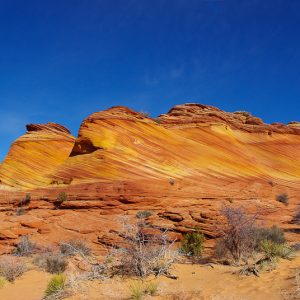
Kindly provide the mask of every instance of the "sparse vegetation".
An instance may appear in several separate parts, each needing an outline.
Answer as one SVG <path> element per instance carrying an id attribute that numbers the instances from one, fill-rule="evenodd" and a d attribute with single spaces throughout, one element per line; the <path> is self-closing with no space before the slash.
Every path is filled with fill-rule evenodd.
<path id="1" fill-rule="evenodd" d="M 144 289 L 144 293 L 149 295 L 151 296 L 155 296 L 157 294 L 158 290 L 158 283 L 156 282 L 150 282 L 148 283 L 147 283 Z"/>
<path id="2" fill-rule="evenodd" d="M 180 247 L 181 252 L 189 256 L 194 256 L 198 257 L 201 256 L 203 248 L 204 236 L 198 229 L 196 231 L 185 234 L 181 242 L 181 249 Z"/>
<path id="3" fill-rule="evenodd" d="M 244 209 L 240 207 L 236 208 L 230 207 L 224 207 L 221 212 L 225 218 L 225 224 L 221 230 L 223 237 L 217 242 L 215 250 L 216 256 L 220 258 L 230 255 L 236 263 L 243 259 L 246 263 L 249 257 L 252 257 L 254 253 L 261 252 L 264 256 L 261 262 L 269 261 L 275 257 L 279 257 L 288 259 L 292 257 L 293 249 L 285 244 L 286 240 L 285 239 L 283 230 L 276 226 L 275 225 L 269 228 L 264 228 L 257 226 L 256 221 L 258 214 L 247 215 Z"/>
<path id="4" fill-rule="evenodd" d="M 62 256 L 57 254 L 51 254 L 53 255 L 49 255 L 46 259 L 46 271 L 53 274 L 55 273 L 57 273 L 55 274 L 64 272 L 68 264 L 68 263 L 65 257 Z"/>
<path id="5" fill-rule="evenodd" d="M 91 254 L 91 250 L 84 241 L 80 240 L 73 240 L 75 241 L 69 240 L 71 241 L 68 241 L 60 243 L 60 252 L 66 256 L 72 256 L 78 254 L 85 255 L 83 256 L 88 256 Z"/>
<path id="6" fill-rule="evenodd" d="M 153 213 L 150 211 L 145 210 L 143 211 L 138 211 L 136 215 L 137 218 L 140 219 L 144 219 L 150 217 Z"/>
<path id="7" fill-rule="evenodd" d="M 271 180 L 269 180 L 268 183 L 271 187 L 274 187 L 275 185 L 275 183 Z"/>
<path id="8" fill-rule="evenodd" d="M 221 213 L 225 219 L 225 223 L 220 230 L 223 237 L 217 242 L 215 254 L 219 257 L 225 257 L 229 254 L 233 259 L 236 263 L 242 259 L 247 259 L 253 252 L 257 244 L 256 238 L 252 238 L 256 235 L 256 227 L 255 223 L 257 216 L 257 214 L 251 216 L 246 214 L 245 210 L 241 207 L 234 208 L 233 207 L 226 206 L 222 208 Z"/>
<path id="9" fill-rule="evenodd" d="M 16 215 L 19 216 L 24 215 L 25 214 L 25 210 L 24 207 L 18 207 L 16 210 Z"/>
<path id="10" fill-rule="evenodd" d="M 150 118 L 150 113 L 145 111 L 140 111 L 139 113 L 145 117 L 148 118 Z"/>
<path id="11" fill-rule="evenodd" d="M 286 205 L 288 205 L 289 201 L 289 197 L 288 194 L 284 193 L 277 195 L 276 198 L 277 201 L 282 203 Z"/>
<path id="12" fill-rule="evenodd" d="M 22 236 L 20 241 L 17 245 L 16 250 L 15 248 L 14 254 L 18 255 L 19 256 L 28 256 L 32 254 L 36 248 L 36 244 L 32 242 L 28 236 Z"/>
<path id="13" fill-rule="evenodd" d="M 61 299 L 63 296 L 66 282 L 66 278 L 64 274 L 57 274 L 53 276 L 47 286 L 44 299 L 50 300 L 51 299 Z"/>
<path id="14" fill-rule="evenodd" d="M 39 255 L 34 258 L 33 263 L 34 264 L 38 266 L 40 268 L 52 274 L 58 274 L 64 272 L 68 264 L 66 258 L 62 255 L 58 253 L 48 252 L 49 253 L 44 253 Z"/>
<path id="15" fill-rule="evenodd" d="M 169 180 L 169 184 L 173 186 L 173 184 L 174 186 L 176 182 L 175 179 L 171 178 Z"/>
<path id="16" fill-rule="evenodd" d="M 139 300 L 143 299 L 146 295 L 154 296 L 157 294 L 158 288 L 158 284 L 155 282 L 144 283 L 140 281 L 139 281 L 129 285 L 129 289 L 131 293 L 131 299 L 134 300 Z"/>
<path id="17" fill-rule="evenodd" d="M 144 292 L 142 283 L 140 282 L 132 284 L 129 287 L 130 293 L 131 291 L 131 295 L 130 299 L 135 300 L 142 300 L 144 296 Z"/>
<path id="18" fill-rule="evenodd" d="M 1 276 L 0 277 L 0 289 L 2 289 L 5 285 L 7 282 L 6 278 Z"/>
<path id="19" fill-rule="evenodd" d="M 17 258 L 18 257 L 8 256 L 4 256 L 0 258 L 0 276 L 4 277 L 6 279 L 11 282 L 14 282 L 16 278 L 20 276 L 24 273 L 26 269 L 24 263 Z"/>
<path id="20" fill-rule="evenodd" d="M 124 239 L 124 243 L 118 248 L 112 256 L 113 265 L 112 270 L 114 274 L 127 275 L 131 275 L 143 277 L 153 274 L 157 276 L 160 275 L 170 276 L 170 269 L 177 257 L 178 253 L 173 248 L 173 242 L 169 242 L 167 236 L 167 232 L 159 232 L 156 234 L 147 232 L 147 226 L 143 218 L 140 221 L 132 224 L 128 218 L 124 218 L 122 221 L 122 227 L 119 235 Z"/>
<path id="21" fill-rule="evenodd" d="M 18 205 L 20 207 L 26 206 L 30 204 L 31 200 L 31 196 L 30 194 L 26 194 L 24 198 L 20 200 L 20 201 Z"/>
<path id="22" fill-rule="evenodd" d="M 281 244 L 273 242 L 274 241 L 269 240 L 265 240 L 260 243 L 260 250 L 265 256 L 268 260 L 272 260 L 276 258 L 292 259 L 294 255 L 294 251 L 292 248 L 285 244 L 281 243 Z"/>
<path id="23" fill-rule="evenodd" d="M 63 203 L 68 200 L 68 195 L 67 197 L 66 191 L 65 193 L 64 191 L 60 193 L 57 198 L 55 202 L 54 200 L 54 205 L 57 209 L 60 208 Z"/>
<path id="24" fill-rule="evenodd" d="M 278 244 L 282 244 L 286 242 L 286 240 L 284 236 L 284 233 L 282 229 L 275 225 L 273 225 L 273 226 L 269 228 L 265 228 L 257 227 L 254 233 L 255 233 L 256 236 L 255 237 L 257 245 L 262 241 L 266 240 Z"/>
<path id="25" fill-rule="evenodd" d="M 297 214 L 296 212 L 295 218 L 294 218 L 296 222 L 300 222 L 300 209 L 298 209 Z"/>

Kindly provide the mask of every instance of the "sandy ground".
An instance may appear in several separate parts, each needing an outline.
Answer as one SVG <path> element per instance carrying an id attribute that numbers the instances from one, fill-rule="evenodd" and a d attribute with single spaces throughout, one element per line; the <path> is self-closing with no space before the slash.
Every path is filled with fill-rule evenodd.
<path id="1" fill-rule="evenodd" d="M 244 276 L 233 274 L 234 268 L 228 266 L 214 265 L 214 269 L 208 265 L 201 265 L 181 264 L 175 265 L 173 273 L 180 277 L 176 280 L 174 280 L 163 277 L 157 278 L 149 278 L 144 282 L 154 282 L 158 283 L 158 289 L 157 296 L 147 296 L 147 299 L 169 299 L 188 300 L 192 299 L 223 300 L 272 300 L 293 299 L 286 294 L 296 289 L 295 277 L 296 271 L 300 269 L 300 257 L 299 255 L 292 261 L 283 260 L 279 262 L 277 269 L 271 272 L 262 273 L 260 277 L 250 276 Z M 0 300 L 41 300 L 51 275 L 41 271 L 32 270 L 27 272 L 13 284 L 7 283 L 0 291 Z M 105 280 L 104 282 L 96 281 L 85 282 L 81 294 L 70 297 L 69 300 L 82 299 L 89 300 L 120 299 L 130 299 L 130 286 L 140 283 L 138 281 L 119 278 Z M 194 298 L 172 298 L 172 295 L 180 295 L 182 296 L 193 293 Z"/>

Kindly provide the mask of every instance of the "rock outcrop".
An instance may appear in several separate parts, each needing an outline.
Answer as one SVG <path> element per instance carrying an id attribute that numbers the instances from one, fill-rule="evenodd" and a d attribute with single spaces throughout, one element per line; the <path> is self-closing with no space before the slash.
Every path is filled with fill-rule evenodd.
<path id="1" fill-rule="evenodd" d="M 222 205 L 243 205 L 251 211 L 260 210 L 265 225 L 275 223 L 285 228 L 291 241 L 296 240 L 300 227 L 294 218 L 300 204 L 298 196 L 300 189 L 300 125 L 296 121 L 286 125 L 278 123 L 268 124 L 246 112 L 227 113 L 214 107 L 197 104 L 177 105 L 167 113 L 154 119 L 125 107 L 119 106 L 93 114 L 83 121 L 76 139 L 62 126 L 51 123 L 44 125 L 28 125 L 26 134 L 15 142 L 0 168 L 1 187 L 0 204 L 2 218 L 0 222 L 0 244 L 13 245 L 20 235 L 28 233 L 37 239 L 57 242 L 68 237 L 82 237 L 98 244 L 108 245 L 117 240 L 117 230 L 116 217 L 122 214 L 134 215 L 141 210 L 153 211 L 148 221 L 156 228 L 168 228 L 177 237 L 195 227 L 200 227 L 208 238 L 217 237 L 216 223 L 219 218 L 219 210 Z M 16 207 L 27 192 L 33 196 L 24 216 L 15 216 Z M 67 192 L 68 199 L 61 204 L 60 210 L 54 210 L 54 202 L 61 191 Z M 288 207 L 276 200 L 276 195 L 287 192 L 289 199 Z"/>
<path id="2" fill-rule="evenodd" d="M 0 181 L 2 185 L 5 185 L 18 188 L 33 188 L 50 185 L 51 181 L 50 177 L 55 171 L 69 156 L 74 144 L 75 139 L 67 128 L 55 123 L 48 123 L 46 124 L 30 124 L 26 126 L 27 130 L 27 133 L 15 141 L 11 147 L 7 156 L 0 167 Z"/>

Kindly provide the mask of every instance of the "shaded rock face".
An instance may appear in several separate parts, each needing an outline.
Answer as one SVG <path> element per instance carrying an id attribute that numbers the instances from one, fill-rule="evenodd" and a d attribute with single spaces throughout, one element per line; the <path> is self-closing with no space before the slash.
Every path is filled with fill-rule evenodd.
<path id="1" fill-rule="evenodd" d="M 262 210 L 261 219 L 266 225 L 276 223 L 285 228 L 290 240 L 299 239 L 296 233 L 300 228 L 294 217 L 300 204 L 298 196 L 300 191 L 300 123 L 292 122 L 287 125 L 277 123 L 270 125 L 246 112 L 229 113 L 211 106 L 191 103 L 175 106 L 168 113 L 153 119 L 125 107 L 119 106 L 93 114 L 83 121 L 76 139 L 63 126 L 52 123 L 27 126 L 27 133 L 13 144 L 8 155 L 0 167 L 1 192 L 0 197 L 0 243 L 6 250 L 8 245 L 13 245 L 21 234 L 32 234 L 35 240 L 58 242 L 65 238 L 83 238 L 95 243 L 97 249 L 118 241 L 118 226 L 115 218 L 126 213 L 134 218 L 138 211 L 147 210 L 153 212 L 148 221 L 156 228 L 168 228 L 175 237 L 180 238 L 181 234 L 195 227 L 200 228 L 209 239 L 219 235 L 216 229 L 220 218 L 219 211 L 222 205 L 244 205 L 249 211 Z M 27 192 L 33 196 L 23 216 L 16 216 L 16 207 Z M 67 192 L 68 198 L 57 211 L 53 204 L 62 191 Z M 289 206 L 276 201 L 276 195 L 286 192 L 289 196 Z"/>
<path id="2" fill-rule="evenodd" d="M 75 144 L 70 155 L 70 157 L 74 156 L 87 154 L 92 153 L 100 149 L 102 149 L 101 147 L 97 147 L 93 145 L 93 143 L 90 139 L 86 138 L 82 137 L 84 138 L 79 138 L 77 139 Z"/>
<path id="3" fill-rule="evenodd" d="M 65 127 L 59 124 L 58 124 L 50 122 L 46 124 L 30 124 L 26 125 L 26 128 L 28 132 L 32 132 L 43 131 L 47 132 L 60 133 L 58 132 L 70 134 L 72 133 Z"/>

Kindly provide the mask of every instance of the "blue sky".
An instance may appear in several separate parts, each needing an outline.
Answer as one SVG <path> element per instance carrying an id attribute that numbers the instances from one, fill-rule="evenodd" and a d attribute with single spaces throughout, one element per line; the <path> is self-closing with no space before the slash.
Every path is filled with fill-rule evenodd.
<path id="1" fill-rule="evenodd" d="M 217 106 L 227 111 L 246 110 L 262 118 L 265 122 L 300 120 L 300 1 L 296 0 L 104 0 L 38 0 L 0 1 L 0 161 L 4 158 L 12 141 L 25 132 L 25 123 L 41 123 L 51 121 L 65 125 L 76 135 L 81 121 L 91 113 L 116 105 L 125 105 L 137 110 L 146 111 L 156 116 L 169 110 L 173 105 L 188 102 L 198 102 Z"/>

